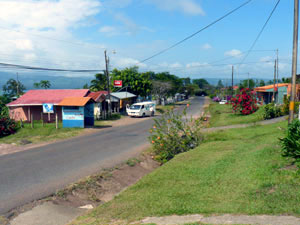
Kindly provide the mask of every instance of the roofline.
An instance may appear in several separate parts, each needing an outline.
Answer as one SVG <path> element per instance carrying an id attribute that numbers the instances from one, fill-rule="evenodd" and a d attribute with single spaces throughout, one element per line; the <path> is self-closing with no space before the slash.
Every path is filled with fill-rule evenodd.
<path id="1" fill-rule="evenodd" d="M 6 105 L 7 107 L 22 106 L 42 106 L 44 104 L 52 104 L 52 103 L 42 103 L 40 104 L 10 104 L 12 105 L 8 104 Z M 54 104 L 52 105 L 58 106 L 58 103 L 53 103 Z"/>

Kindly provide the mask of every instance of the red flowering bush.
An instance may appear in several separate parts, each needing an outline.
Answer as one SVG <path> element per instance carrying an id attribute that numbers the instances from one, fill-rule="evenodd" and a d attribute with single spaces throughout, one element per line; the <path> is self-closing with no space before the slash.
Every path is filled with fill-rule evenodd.
<path id="1" fill-rule="evenodd" d="M 241 91 L 236 95 L 236 97 L 231 98 L 231 102 L 233 110 L 236 114 L 236 112 L 240 113 L 244 115 L 248 115 L 253 113 L 257 111 L 258 107 L 257 104 L 256 95 L 254 91 L 252 91 L 248 88 L 244 89 L 239 90 Z"/>
<path id="2" fill-rule="evenodd" d="M 1 119 L 0 117 L 0 138 L 6 136 L 13 134 L 17 131 L 18 128 L 17 125 L 14 120 L 9 119 L 11 118 L 6 117 L 2 117 Z"/>

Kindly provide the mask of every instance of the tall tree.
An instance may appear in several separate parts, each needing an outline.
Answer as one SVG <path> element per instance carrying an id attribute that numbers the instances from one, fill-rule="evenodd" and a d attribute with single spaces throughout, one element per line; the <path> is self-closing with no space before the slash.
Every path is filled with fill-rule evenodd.
<path id="1" fill-rule="evenodd" d="M 217 88 L 223 88 L 224 86 L 221 79 L 220 81 L 219 79 L 217 86 Z"/>
<path id="2" fill-rule="evenodd" d="M 248 79 L 241 81 L 240 86 L 240 88 L 248 88 Z M 249 88 L 252 89 L 255 87 L 255 81 L 253 79 L 249 79 Z"/>
<path id="3" fill-rule="evenodd" d="M 208 81 L 204 79 L 194 79 L 193 82 L 193 84 L 197 84 L 200 89 L 203 89 L 208 87 L 209 85 Z"/>
<path id="4" fill-rule="evenodd" d="M 259 85 L 260 87 L 265 86 L 265 81 L 264 80 L 260 80 Z"/>
<path id="5" fill-rule="evenodd" d="M 94 78 L 91 82 L 90 89 L 92 91 L 102 91 L 107 89 L 107 80 L 106 76 L 102 73 L 99 73 L 95 75 L 95 80 Z"/>
<path id="6" fill-rule="evenodd" d="M 38 82 L 36 82 L 33 84 L 36 89 L 40 88 L 40 83 Z"/>
<path id="7" fill-rule="evenodd" d="M 168 96 L 169 91 L 172 89 L 172 83 L 168 81 L 153 81 L 152 84 L 152 94 L 158 98 L 159 102 L 160 105 L 163 98 L 169 97 Z"/>
<path id="8" fill-rule="evenodd" d="M 26 88 L 25 87 L 20 81 L 16 81 L 15 79 L 10 79 L 5 83 L 7 84 L 3 85 L 3 89 L 4 95 L 5 95 L 9 98 L 16 97 L 14 96 L 18 97 L 23 94 Z"/>
<path id="9" fill-rule="evenodd" d="M 150 74 L 148 73 L 139 73 L 138 71 L 138 67 L 129 67 L 131 68 L 126 68 L 122 70 L 120 70 L 114 69 L 111 74 L 111 82 L 113 83 L 114 80 L 122 80 L 123 84 L 123 87 L 127 87 L 127 90 L 139 96 L 145 97 L 151 93 L 152 87 L 152 83 L 150 79 Z M 116 91 L 119 89 L 112 87 L 112 91 Z"/>
<path id="10" fill-rule="evenodd" d="M 51 85 L 50 81 L 46 80 L 41 80 L 40 83 L 40 87 L 44 89 L 48 89 L 52 86 Z"/>

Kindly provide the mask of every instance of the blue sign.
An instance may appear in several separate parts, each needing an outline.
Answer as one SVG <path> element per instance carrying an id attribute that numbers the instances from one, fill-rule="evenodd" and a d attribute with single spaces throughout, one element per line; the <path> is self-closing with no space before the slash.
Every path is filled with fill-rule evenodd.
<path id="1" fill-rule="evenodd" d="M 43 104 L 43 113 L 54 113 L 54 105 L 53 104 L 49 104 L 45 103 L 47 104 Z"/>

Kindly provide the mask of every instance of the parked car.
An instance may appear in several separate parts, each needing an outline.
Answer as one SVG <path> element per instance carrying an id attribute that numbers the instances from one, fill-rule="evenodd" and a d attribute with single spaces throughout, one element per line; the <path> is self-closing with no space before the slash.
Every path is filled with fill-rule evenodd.
<path id="1" fill-rule="evenodd" d="M 129 116 L 133 117 L 137 117 L 154 116 L 155 114 L 156 108 L 156 104 L 152 102 L 139 102 L 141 103 L 136 103 L 130 106 L 128 104 L 126 107 L 126 111 Z"/>
<path id="2" fill-rule="evenodd" d="M 226 104 L 227 102 L 227 100 L 222 100 L 218 103 L 221 104 Z"/>

